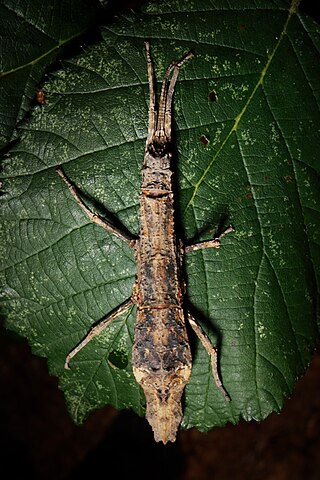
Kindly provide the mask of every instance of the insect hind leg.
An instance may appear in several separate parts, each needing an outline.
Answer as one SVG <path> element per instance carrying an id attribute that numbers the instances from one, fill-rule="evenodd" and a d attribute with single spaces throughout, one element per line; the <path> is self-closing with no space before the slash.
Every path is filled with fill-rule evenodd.
<path id="1" fill-rule="evenodd" d="M 204 348 L 207 352 L 210 358 L 211 367 L 212 375 L 215 381 L 217 387 L 224 396 L 225 400 L 230 401 L 230 397 L 223 385 L 219 375 L 218 368 L 217 350 L 212 344 L 210 340 L 206 334 L 205 334 L 200 326 L 196 321 L 193 315 L 188 311 L 188 320 L 190 325 L 196 334 Z"/>
<path id="2" fill-rule="evenodd" d="M 64 368 L 69 369 L 70 362 L 77 354 L 81 350 L 96 336 L 100 333 L 117 317 L 125 312 L 134 303 L 131 297 L 125 301 L 114 310 L 101 319 L 97 324 L 92 327 L 87 334 L 79 344 L 74 348 L 70 351 L 66 358 Z"/>

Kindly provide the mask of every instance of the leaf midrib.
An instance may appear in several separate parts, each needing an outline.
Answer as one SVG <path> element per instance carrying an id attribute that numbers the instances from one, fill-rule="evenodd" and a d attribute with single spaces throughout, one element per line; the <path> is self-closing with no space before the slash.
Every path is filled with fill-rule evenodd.
<path id="1" fill-rule="evenodd" d="M 234 123 L 232 127 L 228 133 L 223 141 L 196 184 L 190 199 L 185 208 L 184 213 L 185 214 L 187 210 L 193 203 L 197 193 L 200 187 L 204 181 L 212 166 L 218 158 L 231 136 L 233 132 L 236 132 L 239 125 L 244 115 L 248 109 L 257 92 L 259 88 L 262 84 L 265 77 L 273 59 L 281 43 L 283 38 L 286 34 L 288 25 L 293 14 L 295 14 L 298 8 L 299 0 L 292 0 L 288 15 L 285 23 L 278 40 L 272 52 L 268 57 L 267 61 L 261 72 L 260 76 L 249 97 L 247 101 L 239 114 L 235 118 Z"/>

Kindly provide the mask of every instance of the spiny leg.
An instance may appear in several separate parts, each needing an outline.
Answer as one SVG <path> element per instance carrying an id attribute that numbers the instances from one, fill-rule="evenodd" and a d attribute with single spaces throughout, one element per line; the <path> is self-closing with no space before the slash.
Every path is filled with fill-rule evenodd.
<path id="1" fill-rule="evenodd" d="M 217 351 L 212 344 L 210 340 L 197 323 L 195 319 L 189 311 L 188 314 L 188 319 L 191 326 L 201 342 L 210 357 L 211 361 L 211 366 L 212 374 L 214 378 L 216 384 L 219 389 L 224 396 L 226 400 L 230 401 L 230 398 L 223 386 L 221 380 L 219 376 L 217 363 Z M 222 232 L 222 233 L 215 237 L 211 240 L 200 242 L 196 244 L 189 246 L 185 246 L 185 252 L 187 253 L 191 251 L 194 251 L 205 248 L 220 248 L 220 239 L 228 234 L 235 231 L 234 227 L 231 225 Z"/>
<path id="2" fill-rule="evenodd" d="M 130 247 L 134 247 L 136 241 L 133 237 L 128 235 L 89 209 L 85 204 L 81 198 L 76 187 L 67 176 L 60 165 L 56 170 L 59 176 L 63 179 L 72 195 L 77 203 L 89 217 L 91 221 L 99 225 L 108 231 L 112 233 L 129 245 Z"/>
<path id="3" fill-rule="evenodd" d="M 157 132 L 162 133 L 163 131 L 167 141 L 171 141 L 171 132 L 172 116 L 171 112 L 172 106 L 172 101 L 175 87 L 181 66 L 189 59 L 193 57 L 193 54 L 190 50 L 187 54 L 182 57 L 179 61 L 171 63 L 168 68 L 165 76 L 163 81 L 160 98 L 159 105 L 159 112 L 157 124 Z M 169 82 L 169 77 L 173 70 L 172 76 Z"/>
<path id="4" fill-rule="evenodd" d="M 195 251 L 200 249 L 209 248 L 219 248 L 221 244 L 220 240 L 225 236 L 235 231 L 235 228 L 231 225 L 225 229 L 222 233 L 210 240 L 204 241 L 191 245 L 185 247 L 185 253 L 187 253 L 191 251 Z"/>
<path id="5" fill-rule="evenodd" d="M 149 89 L 149 103 L 148 122 L 148 126 L 147 145 L 151 143 L 154 133 L 156 129 L 157 117 L 156 104 L 155 81 L 155 76 L 154 67 L 150 51 L 150 42 L 145 42 L 146 55 L 147 61 L 147 66 Z"/>
<path id="6" fill-rule="evenodd" d="M 189 51 L 189 52 L 176 62 L 170 65 L 168 69 L 168 77 L 171 70 L 173 69 L 173 73 L 167 90 L 165 110 L 164 128 L 169 139 L 171 139 L 171 130 L 172 116 L 171 112 L 172 108 L 172 100 L 174 92 L 175 87 L 181 66 L 188 60 L 194 56 L 193 52 Z"/>
<path id="7" fill-rule="evenodd" d="M 230 398 L 223 386 L 221 380 L 219 376 L 218 368 L 217 351 L 206 334 L 205 334 L 200 326 L 196 321 L 192 314 L 188 311 L 188 320 L 192 328 L 198 337 L 200 341 L 210 357 L 212 374 L 215 381 L 216 385 L 223 395 L 226 400 L 230 402 Z"/>
<path id="8" fill-rule="evenodd" d="M 153 62 L 151 56 L 149 42 L 145 42 L 147 60 L 149 88 L 150 95 L 147 146 L 152 142 L 154 137 L 158 137 L 158 142 L 167 142 L 171 140 L 171 112 L 172 100 L 175 86 L 178 76 L 180 68 L 184 62 L 193 56 L 193 52 L 189 52 L 176 62 L 172 62 L 167 69 L 162 85 L 158 110 L 156 109 L 155 102 L 155 78 Z M 169 83 L 169 78 L 172 70 L 174 72 Z"/>
<path id="9" fill-rule="evenodd" d="M 66 358 L 64 368 L 69 370 L 69 364 L 73 357 L 83 348 L 96 336 L 103 330 L 117 317 L 126 311 L 129 307 L 133 305 L 133 301 L 131 297 L 119 306 L 100 320 L 96 325 L 92 327 L 87 334 L 79 344 L 73 349 L 69 353 Z"/>

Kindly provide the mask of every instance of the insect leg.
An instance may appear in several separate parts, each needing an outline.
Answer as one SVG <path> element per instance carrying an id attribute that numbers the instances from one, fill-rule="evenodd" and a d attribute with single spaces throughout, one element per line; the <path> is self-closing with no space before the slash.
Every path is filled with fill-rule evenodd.
<path id="1" fill-rule="evenodd" d="M 198 337 L 204 348 L 207 352 L 210 357 L 212 374 L 215 381 L 216 385 L 223 395 L 226 400 L 230 402 L 230 397 L 224 388 L 220 379 L 218 370 L 217 351 L 206 334 L 205 334 L 200 326 L 196 321 L 192 314 L 188 311 L 188 320 L 192 328 Z"/>
<path id="2" fill-rule="evenodd" d="M 66 358 L 64 368 L 69 370 L 69 364 L 73 357 L 84 347 L 96 336 L 104 329 L 117 317 L 126 311 L 129 307 L 133 305 L 133 301 L 131 297 L 119 306 L 100 320 L 97 324 L 92 327 L 87 334 L 79 344 L 73 349 L 69 353 Z"/>
<path id="3" fill-rule="evenodd" d="M 177 79 L 179 74 L 180 68 L 187 60 L 193 57 L 193 53 L 190 51 L 178 61 L 171 63 L 167 69 L 162 85 L 159 104 L 159 110 L 157 122 L 157 129 L 154 136 L 164 137 L 169 143 L 171 141 L 172 105 L 173 96 Z M 172 76 L 169 82 L 169 77 L 173 70 Z"/>
<path id="4" fill-rule="evenodd" d="M 158 143 L 171 142 L 171 110 L 174 91 L 180 68 L 187 60 L 193 56 L 193 52 L 189 52 L 176 62 L 172 62 L 168 67 L 164 78 L 162 84 L 158 109 L 156 108 L 155 101 L 155 80 L 154 67 L 150 51 L 150 46 L 149 42 L 145 42 L 147 62 L 150 99 L 149 104 L 149 118 L 148 127 L 147 148 L 156 138 Z M 170 80 L 169 79 L 172 70 L 173 74 Z"/>
<path id="5" fill-rule="evenodd" d="M 171 111 L 172 107 L 172 101 L 175 87 L 181 66 L 188 60 L 193 57 L 194 53 L 190 51 L 185 55 L 178 61 L 171 64 L 168 68 L 166 76 L 168 78 L 172 69 L 173 73 L 168 88 L 167 86 L 166 98 L 162 100 L 165 101 L 165 109 L 164 116 L 165 114 L 164 123 L 164 130 L 166 135 L 169 140 L 171 140 L 171 129 L 172 115 Z M 162 94 L 160 98 L 160 103 L 159 110 L 160 110 Z"/>
<path id="6" fill-rule="evenodd" d="M 149 84 L 149 113 L 148 128 L 147 145 L 151 143 L 153 135 L 156 129 L 157 115 L 155 101 L 155 78 L 154 67 L 150 51 L 150 42 L 145 42 L 146 55 L 147 59 L 148 80 Z"/>
<path id="7" fill-rule="evenodd" d="M 185 253 L 187 253 L 191 251 L 194 251 L 205 248 L 219 248 L 221 243 L 220 240 L 226 235 L 235 231 L 234 227 L 231 225 L 225 229 L 222 233 L 210 240 L 206 241 L 204 241 L 191 245 L 185 247 Z"/>
<path id="8" fill-rule="evenodd" d="M 134 247 L 136 240 L 131 236 L 122 231 L 118 228 L 107 221 L 89 209 L 85 204 L 81 198 L 76 187 L 67 176 L 60 165 L 56 170 L 59 176 L 63 179 L 72 195 L 77 203 L 89 217 L 91 221 L 99 225 L 110 232 L 114 234 L 119 238 L 129 245 L 130 247 Z"/>

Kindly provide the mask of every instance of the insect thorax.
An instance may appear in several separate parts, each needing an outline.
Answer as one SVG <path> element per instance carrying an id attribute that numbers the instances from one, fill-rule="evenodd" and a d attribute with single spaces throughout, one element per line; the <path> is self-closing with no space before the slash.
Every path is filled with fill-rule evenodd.
<path id="1" fill-rule="evenodd" d="M 170 170 L 170 166 L 172 154 L 170 153 L 166 153 L 162 154 L 155 151 L 151 152 L 147 151 L 145 155 L 144 162 L 144 166 L 142 172 L 142 191 L 150 191 L 151 195 L 151 191 L 158 192 L 168 193 L 172 191 L 172 171 Z"/>

